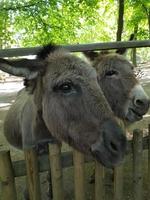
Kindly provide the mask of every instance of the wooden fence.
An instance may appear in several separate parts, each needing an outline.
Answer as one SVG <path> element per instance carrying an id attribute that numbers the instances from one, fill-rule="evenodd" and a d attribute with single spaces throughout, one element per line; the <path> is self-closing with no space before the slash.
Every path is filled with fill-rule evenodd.
<path id="1" fill-rule="evenodd" d="M 25 160 L 15 161 L 11 161 L 10 152 L 8 151 L 0 151 L 0 180 L 1 188 L 0 186 L 1 198 L 3 200 L 17 200 L 16 185 L 15 183 L 16 177 L 24 176 L 27 175 L 27 179 L 30 198 L 32 200 L 41 200 L 41 191 L 40 184 L 39 173 L 45 171 L 51 171 L 52 186 L 53 200 L 64 200 L 63 175 L 63 169 L 68 168 L 74 166 L 74 195 L 73 199 L 78 200 L 86 200 L 85 177 L 84 170 L 86 163 L 95 162 L 95 200 L 105 200 L 105 174 L 104 168 L 100 163 L 96 162 L 90 157 L 85 156 L 79 152 L 75 150 L 67 152 L 61 153 L 61 147 L 55 143 L 49 145 L 49 154 L 38 157 L 34 149 L 27 150 L 24 152 L 25 156 Z M 142 130 L 137 130 L 139 129 L 133 131 L 133 140 L 128 141 L 128 155 L 130 152 L 133 156 L 133 192 L 135 200 L 142 200 L 142 187 L 143 189 L 142 180 L 142 154 L 143 150 L 148 149 L 148 180 L 150 183 L 150 125 L 149 127 L 149 135 L 144 137 L 143 136 Z M 113 194 L 113 200 L 123 200 L 123 164 L 114 169 Z"/>
<path id="2" fill-rule="evenodd" d="M 0 152 L 0 188 L 1 196 L 2 200 L 17 200 L 16 185 L 15 183 L 16 177 L 27 175 L 28 184 L 30 200 L 41 200 L 41 191 L 40 184 L 39 173 L 45 171 L 51 171 L 52 186 L 53 200 L 64 200 L 63 175 L 63 169 L 69 167 L 74 166 L 74 200 L 86 200 L 85 177 L 84 171 L 85 163 L 90 162 L 95 162 L 95 200 L 105 200 L 105 178 L 104 167 L 100 164 L 94 161 L 91 157 L 87 157 L 77 151 L 61 153 L 61 147 L 55 143 L 49 145 L 49 154 L 38 157 L 34 149 L 27 150 L 24 152 L 25 156 L 25 160 L 17 161 L 11 161 L 10 152 L 6 151 Z M 143 149 L 148 149 L 148 180 L 150 184 L 150 136 L 142 138 L 142 130 L 135 130 L 133 140 L 128 142 L 128 153 L 133 153 L 133 180 L 134 200 L 142 200 L 142 153 Z M 125 47 L 129 48 L 142 47 L 150 47 L 150 39 L 145 41 L 137 41 L 123 42 L 107 43 L 89 44 L 65 46 L 72 51 L 94 50 L 107 49 L 112 49 Z M 123 166 L 121 165 L 114 169 L 113 198 L 115 200 L 123 200 Z M 35 48 L 14 49 L 0 50 L 0 57 L 12 57 L 30 55 L 34 55 L 40 47 Z M 150 132 L 150 126 L 149 128 L 149 134 Z M 150 194 L 150 187 L 149 192 Z"/>

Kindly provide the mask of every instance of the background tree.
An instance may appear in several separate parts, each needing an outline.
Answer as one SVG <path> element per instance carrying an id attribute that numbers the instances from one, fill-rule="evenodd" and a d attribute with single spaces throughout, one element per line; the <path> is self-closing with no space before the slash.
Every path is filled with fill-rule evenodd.
<path id="1" fill-rule="evenodd" d="M 139 40 L 144 39 L 149 39 L 150 31 L 149 25 L 150 15 L 150 5 L 149 1 L 145 0 L 127 0 L 125 6 L 125 20 L 126 18 L 125 28 L 126 32 L 133 32 L 134 30 L 135 35 L 135 39 Z M 149 59 L 150 55 L 150 53 L 147 48 L 144 49 L 136 49 L 138 50 L 133 49 L 132 54 L 132 59 L 134 64 L 137 65 L 136 60 L 136 53 L 139 57 L 140 54 L 142 59 L 147 58 Z"/>
<path id="2" fill-rule="evenodd" d="M 117 41 L 121 41 L 122 34 L 123 30 L 124 20 L 124 0 L 119 0 L 118 3 L 118 8 L 119 6 L 118 13 L 118 24 L 117 22 L 118 26 L 117 31 L 117 35 L 116 39 Z"/>

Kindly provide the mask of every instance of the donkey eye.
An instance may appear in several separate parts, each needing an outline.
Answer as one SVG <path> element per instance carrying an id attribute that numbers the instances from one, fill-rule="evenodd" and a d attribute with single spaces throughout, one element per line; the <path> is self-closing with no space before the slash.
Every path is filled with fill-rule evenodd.
<path id="1" fill-rule="evenodd" d="M 118 72 L 114 70 L 110 70 L 106 72 L 105 75 L 108 76 L 118 75 Z"/>
<path id="2" fill-rule="evenodd" d="M 54 91 L 56 92 L 60 92 L 64 94 L 70 94 L 74 92 L 75 90 L 74 86 L 72 82 L 68 81 L 69 82 L 65 82 L 54 87 Z"/>
<path id="3" fill-rule="evenodd" d="M 60 90 L 65 93 L 67 93 L 71 91 L 72 89 L 72 85 L 69 83 L 65 83 L 59 86 L 59 90 Z"/>

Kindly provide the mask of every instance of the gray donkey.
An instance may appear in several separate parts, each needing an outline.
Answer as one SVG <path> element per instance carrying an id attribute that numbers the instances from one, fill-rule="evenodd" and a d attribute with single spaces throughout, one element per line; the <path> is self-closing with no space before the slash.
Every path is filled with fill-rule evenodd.
<path id="1" fill-rule="evenodd" d="M 98 78 L 98 82 L 111 108 L 116 116 L 124 121 L 127 126 L 136 121 L 141 120 L 144 114 L 148 111 L 150 103 L 150 99 L 149 98 L 140 84 L 134 73 L 134 66 L 121 54 L 125 54 L 126 49 L 117 49 L 116 53 L 110 53 L 105 51 L 98 53 L 99 52 L 89 51 L 83 53 L 92 62 L 92 66 L 96 69 Z"/>
<path id="2" fill-rule="evenodd" d="M 92 66 L 96 69 L 98 78 L 98 82 L 111 108 L 116 116 L 124 121 L 125 125 L 128 126 L 133 123 L 137 121 L 142 119 L 143 115 L 147 112 L 149 108 L 150 100 L 137 79 L 134 72 L 134 66 L 126 59 L 124 55 L 127 49 L 123 48 L 117 50 L 116 53 L 111 53 L 107 51 L 98 52 L 92 51 L 87 51 L 83 52 L 85 56 L 89 59 L 92 64 Z M 94 172 L 91 177 L 90 183 L 95 182 L 95 177 Z"/>
<path id="3" fill-rule="evenodd" d="M 90 64 L 71 54 L 59 46 L 49 45 L 43 48 L 38 54 L 36 59 L 28 60 L 29 59 L 12 60 L 0 59 L 0 69 L 13 75 L 25 77 L 27 86 L 19 92 L 16 100 L 9 110 L 4 123 L 4 133 L 9 143 L 20 149 L 29 148 L 42 141 L 49 141 L 52 136 L 60 141 L 64 141 L 75 148 L 84 153 L 93 155 L 97 160 L 107 167 L 113 167 L 122 159 L 126 151 L 126 138 L 123 131 L 118 124 L 105 98 L 97 81 L 97 75 L 95 69 Z"/>

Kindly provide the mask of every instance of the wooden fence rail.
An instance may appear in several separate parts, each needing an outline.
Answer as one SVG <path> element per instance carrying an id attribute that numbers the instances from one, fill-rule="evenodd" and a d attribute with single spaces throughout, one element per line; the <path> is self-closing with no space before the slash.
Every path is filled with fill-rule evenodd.
<path id="1" fill-rule="evenodd" d="M 63 175 L 63 168 L 74 166 L 74 171 L 75 191 L 74 195 L 76 200 L 86 200 L 85 176 L 84 171 L 84 166 L 86 162 L 91 162 L 95 161 L 90 157 L 87 157 L 75 150 L 66 153 L 61 153 L 61 149 L 60 145 L 56 144 L 49 144 L 49 155 L 45 155 L 38 158 L 35 151 L 32 149 L 25 152 L 25 161 L 11 161 L 10 153 L 8 151 L 4 151 L 0 152 L 0 176 L 1 194 L 2 200 L 17 200 L 16 192 L 15 179 L 17 177 L 23 176 L 27 174 L 27 177 L 29 189 L 30 200 L 41 200 L 41 192 L 39 178 L 39 171 L 47 171 L 51 169 L 53 200 L 64 200 Z M 143 149 L 148 149 L 149 153 L 149 146 L 150 136 L 142 137 L 142 130 L 134 130 L 133 135 L 133 140 L 128 141 L 128 153 L 133 154 L 133 186 L 134 200 L 142 200 L 142 153 Z M 95 200 L 105 200 L 105 182 L 104 167 L 100 164 L 96 162 L 95 165 Z M 114 183 L 113 181 L 114 189 L 114 200 L 123 200 L 123 165 L 118 166 L 120 167 L 115 168 L 114 173 Z M 46 163 L 46 165 L 42 164 Z"/>
<path id="2" fill-rule="evenodd" d="M 61 45 L 65 48 L 71 51 L 72 52 L 82 52 L 88 50 L 107 50 L 111 49 L 126 48 L 137 48 L 146 47 L 150 47 L 150 40 L 144 40 L 140 41 L 133 41 L 119 42 L 121 41 L 115 42 L 111 42 L 99 43 L 83 44 L 65 45 Z M 36 55 L 36 53 L 43 47 L 32 47 L 28 48 L 20 48 L 2 49 L 0 51 L 0 57 L 18 57 L 23 56 Z"/>

